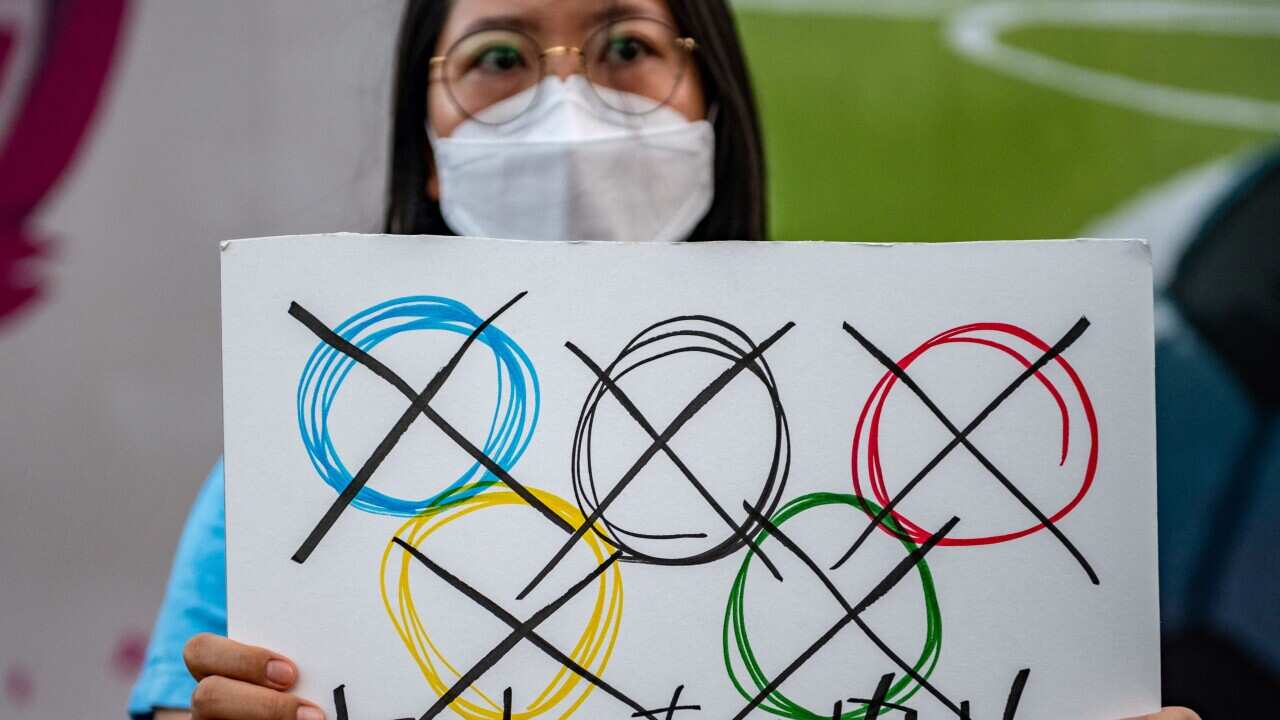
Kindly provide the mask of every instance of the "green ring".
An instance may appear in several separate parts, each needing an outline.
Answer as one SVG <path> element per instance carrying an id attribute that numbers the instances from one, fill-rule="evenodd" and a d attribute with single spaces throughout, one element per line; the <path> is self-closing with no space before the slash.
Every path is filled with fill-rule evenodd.
<path id="1" fill-rule="evenodd" d="M 746 633 L 744 599 L 746 580 L 753 553 L 747 553 L 738 572 L 728 599 L 723 630 L 723 651 L 726 668 L 733 684 L 744 699 L 751 700 L 769 684 L 754 654 Z M 940 655 L 942 628 L 941 616 L 932 575 L 925 560 L 921 558 L 916 567 L 919 574 L 926 607 L 926 626 L 924 647 L 913 668 L 921 677 L 928 678 L 936 666 Z M 770 520 L 779 527 L 794 516 L 812 508 L 834 504 L 849 505 L 873 517 L 882 510 L 874 503 L 851 494 L 816 492 L 796 498 L 779 509 Z M 831 713 L 819 714 L 802 707 L 775 688 L 758 707 L 777 716 L 801 720 L 831 720 Z M 911 698 L 921 687 L 912 677 L 904 675 L 890 687 L 886 700 L 900 704 Z M 750 693 L 734 672 L 732 658 L 734 646 L 756 689 Z M 919 547 L 904 534 L 892 516 L 886 516 L 884 522 L 893 530 L 901 534 L 900 541 L 909 554 Z M 840 715 L 841 720 L 861 720 L 868 710 L 864 705 Z M 762 543 L 769 533 L 762 528 L 754 538 L 756 544 Z"/>

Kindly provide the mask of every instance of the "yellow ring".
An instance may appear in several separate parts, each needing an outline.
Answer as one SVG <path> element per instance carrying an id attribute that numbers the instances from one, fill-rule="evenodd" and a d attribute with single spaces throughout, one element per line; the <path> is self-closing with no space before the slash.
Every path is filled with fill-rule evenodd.
<path id="1" fill-rule="evenodd" d="M 435 694 L 442 697 L 452 684 L 441 677 L 443 667 L 456 681 L 462 674 L 445 656 L 429 636 L 412 598 L 409 580 L 412 556 L 401 549 L 394 604 L 388 592 L 387 571 L 395 544 L 394 540 L 387 543 L 380 567 L 380 588 L 384 605 L 396 629 Z M 615 565 L 598 578 L 592 611 L 576 644 L 568 655 L 576 662 L 598 676 L 602 674 L 614 648 L 621 620 L 623 594 L 619 564 Z M 475 511 L 501 505 L 528 505 L 524 498 L 508 490 L 493 490 L 451 505 L 431 509 L 405 523 L 395 535 L 416 548 L 438 529 Z M 562 665 L 542 692 L 520 712 L 513 711 L 512 720 L 530 720 L 555 709 L 567 700 L 569 704 L 558 717 L 562 719 L 570 717 L 596 687 Z M 466 720 L 502 720 L 503 706 L 473 685 L 448 706 Z M 576 506 L 548 492 L 528 488 L 535 497 L 576 529 L 586 521 Z M 598 565 L 606 561 L 609 554 L 595 533 L 585 533 L 582 540 L 591 550 Z"/>

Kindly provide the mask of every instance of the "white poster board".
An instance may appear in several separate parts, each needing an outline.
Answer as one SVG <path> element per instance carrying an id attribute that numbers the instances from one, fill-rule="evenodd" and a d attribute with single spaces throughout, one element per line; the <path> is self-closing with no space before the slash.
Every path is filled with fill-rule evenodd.
<path id="1" fill-rule="evenodd" d="M 336 717 L 364 718 L 871 718 L 1119 718 L 1155 710 L 1159 703 L 1151 273 L 1148 248 L 1140 242 L 1086 241 L 893 246 L 819 243 L 577 244 L 328 234 L 228 242 L 222 251 L 229 618 L 230 636 L 285 653 L 302 668 L 300 691 Z"/>

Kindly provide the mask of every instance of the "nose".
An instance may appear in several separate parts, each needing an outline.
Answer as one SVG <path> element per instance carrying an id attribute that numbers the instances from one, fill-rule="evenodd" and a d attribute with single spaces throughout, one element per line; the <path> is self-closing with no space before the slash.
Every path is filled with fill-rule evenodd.
<path id="1" fill-rule="evenodd" d="M 553 74 L 562 80 L 582 71 L 582 52 L 579 48 L 563 46 L 556 46 L 543 51 L 548 74 Z"/>

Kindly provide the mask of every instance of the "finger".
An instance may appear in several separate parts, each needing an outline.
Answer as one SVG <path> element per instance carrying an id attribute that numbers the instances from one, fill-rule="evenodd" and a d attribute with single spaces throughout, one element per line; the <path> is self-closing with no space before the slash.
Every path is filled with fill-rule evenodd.
<path id="1" fill-rule="evenodd" d="M 293 695 L 241 681 L 219 676 L 208 676 L 199 682 L 192 696 L 192 720 L 324 720 L 324 713 L 321 709 Z"/>
<path id="2" fill-rule="evenodd" d="M 198 681 L 211 676 L 222 676 L 278 690 L 286 690 L 293 686 L 297 678 L 297 668 L 289 659 L 263 648 L 242 644 L 227 638 L 207 633 L 202 633 L 191 638 L 184 647 L 183 656 L 190 673 Z"/>
<path id="3" fill-rule="evenodd" d="M 1169 707 L 1157 713 L 1129 719 L 1127 720 L 1200 720 L 1200 717 L 1194 712 L 1186 708 L 1178 707 Z"/>

